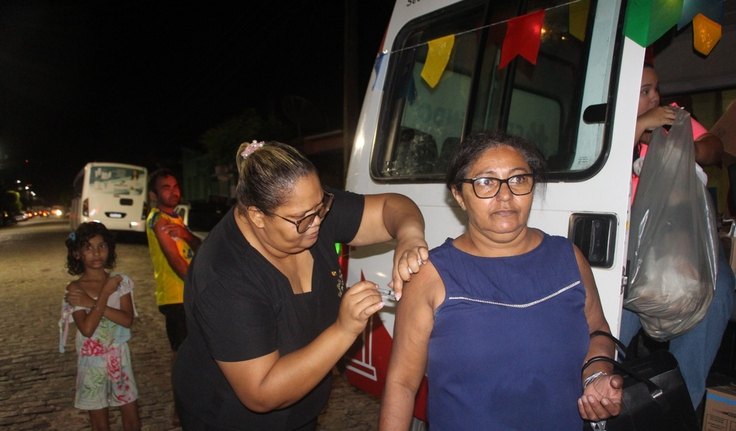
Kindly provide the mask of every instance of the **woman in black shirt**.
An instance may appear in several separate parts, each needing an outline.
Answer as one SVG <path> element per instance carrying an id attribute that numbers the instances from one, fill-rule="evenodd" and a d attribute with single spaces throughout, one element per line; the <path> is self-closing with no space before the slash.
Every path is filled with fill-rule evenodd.
<path id="1" fill-rule="evenodd" d="M 315 166 L 291 146 L 275 142 L 242 144 L 237 154 L 239 173 L 236 205 L 210 233 L 191 265 L 185 287 L 185 305 L 189 335 L 178 352 L 174 375 L 174 382 L 177 405 L 184 429 L 228 429 L 307 430 L 316 428 L 316 421 L 329 396 L 331 370 L 364 329 L 369 317 L 382 308 L 383 302 L 374 282 L 361 281 L 348 289 L 343 280 L 334 246 L 336 241 L 357 246 L 396 240 L 392 283 L 399 298 L 402 285 L 429 258 L 421 213 L 411 200 L 399 194 L 361 195 L 322 188 Z"/>

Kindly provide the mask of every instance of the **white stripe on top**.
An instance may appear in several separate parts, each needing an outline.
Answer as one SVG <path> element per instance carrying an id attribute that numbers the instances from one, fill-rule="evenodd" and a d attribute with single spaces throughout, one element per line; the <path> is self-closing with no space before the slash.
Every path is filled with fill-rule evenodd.
<path id="1" fill-rule="evenodd" d="M 529 303 L 523 304 L 510 304 L 493 301 L 478 299 L 471 298 L 462 296 L 454 296 L 448 297 L 448 301 L 451 300 L 466 300 L 472 302 L 487 304 L 491 305 L 495 305 L 512 308 L 527 308 L 538 304 L 550 299 L 563 293 L 568 290 L 573 288 L 582 283 L 579 280 L 567 286 L 566 286 L 555 292 L 547 296 Z"/>

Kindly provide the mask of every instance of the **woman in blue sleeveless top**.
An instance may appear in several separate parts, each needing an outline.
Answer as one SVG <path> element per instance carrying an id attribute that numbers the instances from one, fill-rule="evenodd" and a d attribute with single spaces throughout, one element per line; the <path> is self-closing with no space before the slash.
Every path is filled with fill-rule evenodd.
<path id="1" fill-rule="evenodd" d="M 607 337 L 588 337 L 595 330 L 609 331 L 590 267 L 580 251 L 567 238 L 551 236 L 527 226 L 536 181 L 542 177 L 543 158 L 527 141 L 499 134 L 479 134 L 464 141 L 451 163 L 447 178 L 448 189 L 469 218 L 466 233 L 430 251 L 430 261 L 409 283 L 397 308 L 393 347 L 381 409 L 380 430 L 407 430 L 411 420 L 415 395 L 424 374 L 428 376 L 428 417 L 430 430 L 581 430 L 584 420 L 598 421 L 621 412 L 622 379 L 612 375 L 609 363 L 595 363 L 580 372 L 585 360 L 596 355 L 614 356 L 614 345 Z"/>

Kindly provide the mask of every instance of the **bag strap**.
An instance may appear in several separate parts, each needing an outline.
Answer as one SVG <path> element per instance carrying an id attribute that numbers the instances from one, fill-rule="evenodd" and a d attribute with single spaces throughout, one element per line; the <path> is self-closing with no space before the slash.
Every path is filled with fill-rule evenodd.
<path id="1" fill-rule="evenodd" d="M 596 356 L 589 359 L 585 364 L 583 368 L 583 371 L 590 365 L 596 362 L 606 362 L 612 364 L 617 369 L 638 381 L 646 385 L 650 396 L 655 400 L 663 394 L 663 390 L 657 385 L 649 379 L 630 369 L 630 368 L 615 360 L 606 356 Z"/>
<path id="2" fill-rule="evenodd" d="M 613 365 L 615 368 L 645 385 L 651 398 L 665 411 L 669 410 L 669 404 L 664 396 L 664 390 L 649 379 L 634 371 L 623 363 L 606 356 L 596 356 L 589 359 L 584 365 L 581 372 L 585 370 L 590 364 L 597 362 L 606 362 Z M 626 346 L 619 340 L 610 333 L 601 330 L 597 330 L 590 334 L 591 338 L 595 336 L 604 336 L 612 340 L 625 359 L 625 354 Z"/>
<path id="3" fill-rule="evenodd" d="M 619 339 L 615 337 L 611 334 L 605 331 L 597 330 L 590 333 L 589 337 L 592 338 L 596 336 L 604 336 L 612 340 L 615 344 L 618 350 L 620 355 L 625 359 L 626 353 L 626 347 Z"/>

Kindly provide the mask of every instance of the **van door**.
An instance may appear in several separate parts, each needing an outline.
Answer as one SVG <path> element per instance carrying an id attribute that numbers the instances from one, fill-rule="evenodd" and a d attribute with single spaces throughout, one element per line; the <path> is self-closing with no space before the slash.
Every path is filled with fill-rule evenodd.
<path id="1" fill-rule="evenodd" d="M 480 130 L 501 129 L 531 140 L 547 157 L 549 183 L 537 189 L 530 224 L 548 233 L 570 237 L 591 261 L 605 313 L 612 329 L 617 332 L 626 267 L 626 246 L 633 137 L 644 49 L 621 36 L 622 2 L 609 0 L 455 1 L 397 2 L 365 100 L 348 171 L 347 189 L 362 193 L 399 192 L 413 198 L 425 216 L 427 241 L 432 248 L 464 231 L 464 218 L 444 185 L 445 169 L 461 138 Z M 388 304 L 364 335 L 364 344 L 348 367 L 354 384 L 379 395 L 388 359 L 394 307 Z M 530 14 L 543 12 L 541 44 L 535 64 L 519 57 L 502 68 L 499 64 L 510 23 L 533 26 Z M 389 281 L 392 255 L 390 248 L 377 246 L 351 250 L 348 271 L 349 285 L 363 278 L 385 285 Z M 430 77 L 440 75 L 436 83 Z"/>

